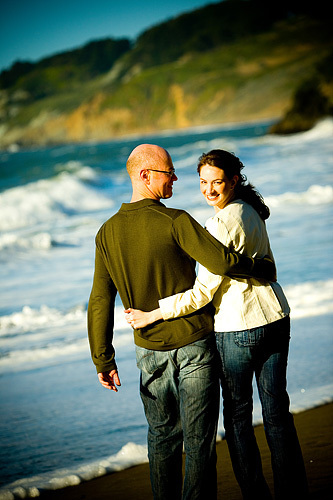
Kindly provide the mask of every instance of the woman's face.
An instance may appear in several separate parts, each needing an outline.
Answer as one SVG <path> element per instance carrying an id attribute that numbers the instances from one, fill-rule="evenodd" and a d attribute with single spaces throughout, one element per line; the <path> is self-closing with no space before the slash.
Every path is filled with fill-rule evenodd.
<path id="1" fill-rule="evenodd" d="M 208 204 L 208 205 L 213 206 L 216 212 L 223 208 L 234 199 L 234 188 L 237 183 L 238 177 L 236 174 L 230 181 L 226 176 L 222 169 L 212 166 L 206 164 L 201 167 L 200 174 L 200 189 Z"/>

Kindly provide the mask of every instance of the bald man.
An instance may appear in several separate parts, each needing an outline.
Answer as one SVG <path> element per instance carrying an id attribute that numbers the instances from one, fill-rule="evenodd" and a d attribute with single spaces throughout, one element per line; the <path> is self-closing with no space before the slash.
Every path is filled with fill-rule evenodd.
<path id="1" fill-rule="evenodd" d="M 269 261 L 257 260 L 231 252 L 213 237 L 185 211 L 166 207 L 159 200 L 172 197 L 173 184 L 177 179 L 171 157 L 166 150 L 156 145 L 142 144 L 133 150 L 127 161 L 127 170 L 131 180 L 133 192 L 130 203 L 123 203 L 119 211 L 102 225 L 96 237 L 96 251 L 94 279 L 88 307 L 88 331 L 92 358 L 97 370 L 99 381 L 103 386 L 116 392 L 120 383 L 113 345 L 114 313 L 115 296 L 118 292 L 125 308 L 148 310 L 157 308 L 159 299 L 192 288 L 195 278 L 196 260 L 215 274 L 250 276 L 275 280 L 275 265 Z M 148 424 L 148 451 L 152 489 L 155 500 L 216 499 L 216 433 L 219 410 L 218 360 L 213 329 L 213 319 L 210 307 L 206 306 L 190 315 L 156 323 L 134 331 L 137 365 L 140 370 L 140 393 Z M 186 456 L 184 482 L 182 478 L 182 459 L 183 443 Z"/>

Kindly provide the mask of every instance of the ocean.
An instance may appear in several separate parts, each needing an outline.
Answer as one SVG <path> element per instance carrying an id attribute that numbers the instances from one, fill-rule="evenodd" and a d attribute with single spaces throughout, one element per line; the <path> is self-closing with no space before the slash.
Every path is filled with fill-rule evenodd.
<path id="1" fill-rule="evenodd" d="M 174 186 L 174 197 L 164 202 L 167 206 L 185 209 L 202 224 L 213 214 L 200 193 L 196 163 L 201 154 L 215 148 L 227 149 L 239 156 L 245 166 L 244 173 L 262 194 L 271 211 L 267 226 L 278 270 L 278 280 L 283 287 L 291 306 L 292 334 L 288 367 L 288 388 L 292 411 L 296 412 L 332 401 L 333 391 L 332 337 L 333 311 L 333 237 L 332 229 L 333 201 L 333 120 L 327 119 L 308 132 L 286 136 L 268 135 L 269 122 L 256 122 L 174 131 L 142 137 L 138 136 L 101 143 L 74 144 L 23 151 L 16 148 L 0 153 L 0 442 L 0 499 L 36 497 L 42 490 L 60 488 L 147 461 L 146 435 L 147 427 L 139 395 L 139 373 L 136 365 L 132 331 L 125 320 L 121 302 L 117 299 L 115 337 L 116 358 L 122 385 L 117 394 L 106 390 L 99 384 L 89 351 L 86 328 L 86 313 L 94 269 L 94 237 L 101 224 L 118 210 L 122 202 L 130 202 L 131 188 L 125 167 L 127 157 L 133 148 L 140 143 L 154 143 L 166 148 L 172 156 L 178 179 Z M 260 405 L 255 391 L 254 423 L 261 422 Z M 223 437 L 223 421 L 219 419 L 219 436 Z"/>

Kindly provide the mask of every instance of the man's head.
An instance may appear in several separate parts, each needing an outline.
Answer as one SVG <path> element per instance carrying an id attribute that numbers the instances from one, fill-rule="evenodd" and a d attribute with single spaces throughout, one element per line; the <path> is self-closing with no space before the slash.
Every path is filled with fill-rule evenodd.
<path id="1" fill-rule="evenodd" d="M 168 152 L 163 148 L 156 145 L 147 144 L 143 144 L 136 147 L 130 155 L 127 161 L 127 170 L 132 182 L 133 192 L 132 201 L 137 201 L 144 198 L 157 199 L 157 200 L 170 198 L 172 195 L 172 190 L 173 182 L 177 180 L 174 170 L 172 160 Z"/>

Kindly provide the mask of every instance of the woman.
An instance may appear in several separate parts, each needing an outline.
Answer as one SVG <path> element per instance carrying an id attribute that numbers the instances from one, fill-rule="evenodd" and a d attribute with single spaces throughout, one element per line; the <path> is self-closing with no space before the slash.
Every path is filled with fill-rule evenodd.
<path id="1" fill-rule="evenodd" d="M 286 373 L 290 334 L 289 306 L 280 285 L 254 279 L 235 279 L 217 276 L 200 266 L 194 288 L 159 301 L 160 308 L 149 312 L 127 309 L 127 321 L 135 328 L 141 328 L 160 319 L 169 320 L 177 316 L 188 314 L 212 301 L 215 308 L 214 317 L 216 340 L 221 359 L 221 382 L 224 405 L 223 413 L 226 438 L 235 474 L 245 499 L 269 499 L 271 495 L 263 475 L 260 455 L 253 430 L 252 419 L 253 404 L 252 381 L 255 374 L 260 399 L 267 441 L 270 449 L 274 479 L 275 498 L 307 498 L 307 487 L 303 460 L 292 416 L 289 411 L 289 399 L 286 389 Z M 228 247 L 253 257 L 268 255 L 273 258 L 264 221 L 269 217 L 269 210 L 260 195 L 241 173 L 244 166 L 235 155 L 223 150 L 214 150 L 200 157 L 197 169 L 200 177 L 200 189 L 208 204 L 214 208 L 216 213 L 206 223 L 207 230 Z"/>

